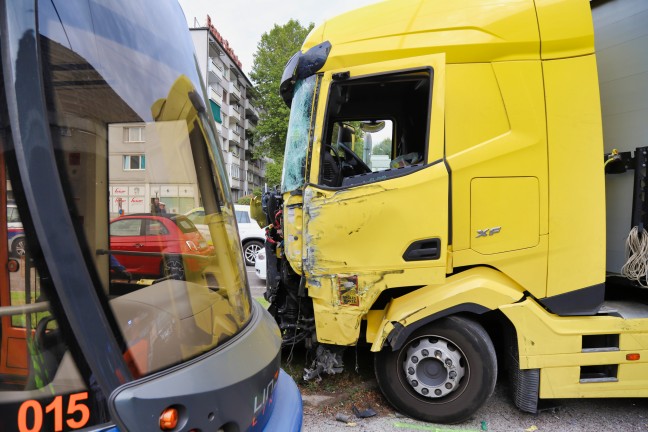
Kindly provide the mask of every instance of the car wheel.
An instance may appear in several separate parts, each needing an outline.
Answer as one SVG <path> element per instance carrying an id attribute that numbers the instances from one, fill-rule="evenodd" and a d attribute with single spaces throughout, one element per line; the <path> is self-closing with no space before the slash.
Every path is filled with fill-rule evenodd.
<path id="1" fill-rule="evenodd" d="M 164 258 L 162 265 L 161 273 L 163 277 L 170 277 L 173 279 L 184 280 L 185 276 L 184 266 L 182 261 L 180 257 L 173 257 Z"/>
<path id="2" fill-rule="evenodd" d="M 260 250 L 264 248 L 263 242 L 255 241 L 248 241 L 243 247 L 244 256 L 246 265 L 250 266 L 254 266 L 256 259 L 256 255 Z"/>
<path id="3" fill-rule="evenodd" d="M 427 422 L 442 423 L 457 423 L 469 419 L 491 395 L 495 386 L 497 375 L 497 362 L 494 347 L 486 331 L 477 323 L 469 319 L 453 316 L 435 322 L 416 330 L 398 350 L 394 351 L 388 348 L 375 355 L 374 364 L 378 385 L 388 401 L 397 409 L 410 416 Z"/>
<path id="4" fill-rule="evenodd" d="M 26 252 L 26 241 L 24 237 L 17 239 L 13 242 L 12 247 L 12 255 L 20 257 L 25 256 Z"/>

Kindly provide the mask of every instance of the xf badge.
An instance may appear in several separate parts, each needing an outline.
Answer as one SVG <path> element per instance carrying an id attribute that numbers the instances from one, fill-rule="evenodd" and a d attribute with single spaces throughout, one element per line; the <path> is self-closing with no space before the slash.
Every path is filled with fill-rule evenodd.
<path id="1" fill-rule="evenodd" d="M 491 236 L 501 232 L 501 227 L 492 227 L 494 228 L 489 228 L 482 230 L 477 230 L 477 234 L 476 238 Z"/>

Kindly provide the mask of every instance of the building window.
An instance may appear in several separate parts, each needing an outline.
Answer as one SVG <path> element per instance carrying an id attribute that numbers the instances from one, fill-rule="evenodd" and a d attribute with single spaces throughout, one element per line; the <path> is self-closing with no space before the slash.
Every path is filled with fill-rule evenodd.
<path id="1" fill-rule="evenodd" d="M 127 142 L 144 142 L 144 127 L 128 127 L 130 128 L 126 128 L 128 133 L 127 134 Z"/>
<path id="2" fill-rule="evenodd" d="M 145 155 L 123 155 L 123 168 L 125 171 L 138 170 L 145 170 Z"/>
<path id="3" fill-rule="evenodd" d="M 239 179 L 240 174 L 238 165 L 232 164 L 231 167 L 231 177 L 234 179 Z"/>

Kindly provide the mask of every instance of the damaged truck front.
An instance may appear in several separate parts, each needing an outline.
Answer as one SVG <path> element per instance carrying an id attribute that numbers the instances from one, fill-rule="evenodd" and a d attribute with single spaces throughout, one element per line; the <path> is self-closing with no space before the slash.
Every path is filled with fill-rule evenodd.
<path id="1" fill-rule="evenodd" d="M 629 283 L 617 284 L 613 294 L 625 302 L 610 304 L 611 288 L 606 286 L 605 192 L 602 123 L 590 1 L 389 0 L 336 17 L 312 31 L 300 51 L 287 63 L 281 86 L 282 96 L 291 109 L 281 189 L 265 194 L 262 205 L 266 215 L 268 270 L 266 299 L 282 331 L 285 346 L 303 342 L 316 356 L 305 378 L 342 371 L 341 353 L 345 347 L 366 343 L 375 354 L 375 371 L 379 386 L 392 405 L 411 416 L 428 421 L 451 423 L 468 419 L 493 392 L 499 367 L 509 369 L 516 404 L 523 410 L 536 413 L 540 398 L 648 396 L 648 309 L 645 295 Z"/>

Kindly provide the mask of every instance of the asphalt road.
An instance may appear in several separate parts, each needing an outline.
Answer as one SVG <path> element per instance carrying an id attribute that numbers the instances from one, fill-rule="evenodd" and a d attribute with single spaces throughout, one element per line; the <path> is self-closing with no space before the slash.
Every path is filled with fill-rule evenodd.
<path id="1" fill-rule="evenodd" d="M 403 431 L 464 432 L 501 431 L 539 432 L 546 431 L 577 432 L 592 432 L 617 431 L 621 432 L 648 431 L 648 399 L 580 399 L 551 401 L 551 406 L 536 415 L 521 412 L 513 404 L 508 395 L 508 383 L 500 379 L 493 395 L 471 420 L 458 425 L 440 425 L 421 422 L 404 417 L 389 408 L 380 410 L 382 415 L 365 419 L 354 419 L 350 407 L 340 406 L 337 412 L 350 417 L 352 422 L 348 424 L 337 421 L 334 415 L 323 414 L 321 410 L 309 406 L 305 406 L 303 428 L 304 432 L 361 431 L 366 432 Z M 254 267 L 247 267 L 248 278 L 253 298 L 261 298 L 265 290 L 265 282 L 259 279 L 254 272 Z"/>
<path id="2" fill-rule="evenodd" d="M 494 394 L 489 400 L 475 415 L 471 420 L 457 425 L 443 425 L 420 422 L 399 415 L 392 411 L 386 414 L 365 419 L 353 419 L 353 425 L 341 423 L 331 415 L 323 415 L 317 411 L 307 407 L 304 416 L 303 430 L 309 432 L 348 431 L 352 430 L 365 432 L 402 431 L 465 432 L 500 431 L 541 432 L 545 431 L 586 432 L 621 431 L 625 432 L 648 431 L 648 399 L 602 399 L 588 400 L 582 399 L 556 401 L 557 407 L 543 411 L 536 415 L 524 413 L 518 410 L 509 399 L 506 383 L 498 383 Z M 339 412 L 352 417 L 349 407 L 340 407 Z"/>
<path id="3" fill-rule="evenodd" d="M 253 266 L 247 266 L 247 275 L 251 291 L 252 297 L 255 298 L 262 298 L 265 291 L 265 282 L 256 276 L 255 269 Z"/>

